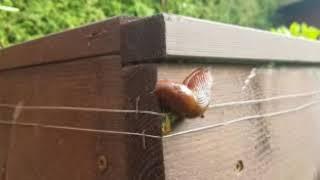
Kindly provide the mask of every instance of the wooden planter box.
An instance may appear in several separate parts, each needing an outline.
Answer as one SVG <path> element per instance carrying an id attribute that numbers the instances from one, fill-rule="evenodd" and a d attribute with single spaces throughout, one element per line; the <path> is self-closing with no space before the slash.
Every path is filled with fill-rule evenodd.
<path id="1" fill-rule="evenodd" d="M 320 78 L 319 74 L 320 42 L 293 38 L 262 31 L 172 15 L 163 15 L 139 19 L 119 17 L 76 29 L 56 34 L 1 50 L 0 57 L 0 180 L 92 180 L 97 179 L 120 180 L 196 180 L 227 179 L 320 180 L 320 115 L 319 102 Z M 159 112 L 157 100 L 152 92 L 158 79 L 166 79 L 181 81 L 195 68 L 200 66 L 209 66 L 213 68 L 214 83 L 212 108 L 207 111 L 204 118 L 186 120 L 176 126 L 171 134 L 161 137 L 161 116 L 143 111 Z M 132 110 L 135 112 L 105 112 L 119 109 L 124 110 Z M 136 133 L 138 134 L 124 134 L 120 132 Z M 151 137 L 142 134 L 156 136 Z"/>

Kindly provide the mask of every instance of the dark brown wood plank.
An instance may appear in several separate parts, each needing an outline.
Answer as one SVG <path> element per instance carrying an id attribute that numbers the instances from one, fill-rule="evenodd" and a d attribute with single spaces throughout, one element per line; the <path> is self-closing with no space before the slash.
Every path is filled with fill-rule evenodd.
<path id="1" fill-rule="evenodd" d="M 127 137 L 128 154 L 127 163 L 130 167 L 128 179 L 137 180 L 165 180 L 164 172 L 163 155 L 162 139 L 153 139 L 149 138 L 145 139 L 145 145 L 142 137 Z M 126 109 L 134 109 L 149 110 L 158 112 L 160 111 L 157 103 L 157 100 L 152 92 L 153 92 L 157 78 L 157 65 L 153 64 L 144 65 L 143 64 L 132 66 L 127 66 L 123 68 L 125 82 L 125 89 L 126 93 L 130 99 L 128 99 Z M 153 134 L 158 136 L 162 136 L 161 127 L 161 121 L 162 117 L 142 114 L 136 116 L 127 116 L 128 131 L 133 132 L 143 132 L 147 134 Z"/>
<path id="2" fill-rule="evenodd" d="M 102 55 L 115 54 L 120 52 L 120 25 L 133 18 L 121 17 L 117 17 L 96 23 L 59 33 L 50 35 L 45 37 L 17 45 L 0 50 L 0 70 L 33 65 L 66 60 Z"/>
<path id="3" fill-rule="evenodd" d="M 117 179 L 121 180 L 134 179 L 149 180 L 152 176 L 152 179 L 163 179 L 163 172 L 161 139 L 146 139 L 146 150 L 142 144 L 142 137 L 108 134 L 62 129 L 54 129 L 37 126 L 33 127 L 17 126 L 11 126 L 0 124 L 0 138 L 4 140 L 0 142 L 0 163 L 3 167 L 1 179 L 47 180 L 92 179 Z M 141 109 L 155 107 L 151 92 L 156 81 L 156 68 L 151 65 L 139 65 L 122 68 L 120 56 L 102 56 L 75 61 L 44 65 L 19 69 L 14 69 L 0 72 L 0 83 L 3 88 L 0 89 L 0 103 L 15 104 L 23 100 L 24 105 L 67 106 L 93 107 L 119 109 L 135 108 L 137 97 L 141 97 L 139 107 Z M 121 113 L 67 111 L 59 110 L 54 111 L 36 110 L 23 110 L 16 122 L 33 123 L 69 127 L 104 130 L 143 132 L 151 134 L 160 135 L 160 124 L 159 117 L 151 115 L 141 115 Z M 1 120 L 12 121 L 13 110 L 1 107 L 0 112 Z M 103 168 L 99 167 L 100 160 L 107 160 L 107 166 Z"/>
<path id="4" fill-rule="evenodd" d="M 149 17 L 139 20 L 133 21 L 129 23 L 123 24 L 121 30 L 121 55 L 125 63 L 136 62 L 141 62 L 145 61 L 158 59 L 166 57 L 166 42 L 165 38 L 166 34 L 165 29 L 165 22 L 162 15 L 157 16 Z"/>
<path id="5" fill-rule="evenodd" d="M 203 59 L 209 59 L 210 62 L 225 61 L 239 63 L 259 63 L 267 61 L 285 62 L 292 63 L 319 63 L 320 56 L 318 52 L 320 51 L 320 42 L 307 40 L 299 38 L 295 38 L 255 29 L 202 20 L 187 17 L 172 15 L 163 14 L 153 17 L 139 20 L 126 25 L 127 29 L 125 31 L 128 36 L 123 36 L 126 47 L 122 48 L 126 50 L 124 56 L 127 62 L 144 61 L 159 61 L 159 58 L 163 58 L 162 61 L 170 61 L 171 58 L 184 58 L 194 62 L 194 58 Z"/>
<path id="6" fill-rule="evenodd" d="M 184 179 L 189 180 L 199 179 L 203 180 L 220 179 L 218 180 L 241 179 L 245 180 L 262 179 L 286 180 L 297 179 L 315 180 L 319 178 L 320 166 L 318 153 L 320 149 L 318 141 L 320 124 L 319 120 L 319 103 L 307 108 L 273 117 L 257 118 L 218 127 L 177 136 L 164 138 L 164 160 L 166 176 L 166 180 Z M 212 105 L 228 102 L 232 102 L 303 93 L 319 90 L 319 68 L 305 67 L 272 67 L 245 65 L 210 64 L 214 76 L 213 98 Z M 249 116 L 289 110 L 308 103 L 319 101 L 318 96 L 306 96 L 294 98 L 239 106 L 232 106 L 209 109 L 205 114 L 205 118 L 190 119 L 177 124 L 172 134 L 184 131 L 207 126 Z M 180 83 L 193 69 L 204 64 L 170 64 L 159 65 L 159 79 L 169 79 Z M 240 160 L 244 166 L 242 170 L 237 169 Z M 295 81 L 288 80 L 289 76 Z M 253 70 L 255 75 L 252 75 Z"/>

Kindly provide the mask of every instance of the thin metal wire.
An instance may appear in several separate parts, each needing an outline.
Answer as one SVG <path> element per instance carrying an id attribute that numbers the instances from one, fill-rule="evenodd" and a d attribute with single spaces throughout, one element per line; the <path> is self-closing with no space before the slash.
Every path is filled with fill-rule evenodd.
<path id="1" fill-rule="evenodd" d="M 236 106 L 243 105 L 254 104 L 264 102 L 268 102 L 277 100 L 286 99 L 296 98 L 303 97 L 312 96 L 320 94 L 320 90 L 316 91 L 315 91 L 304 93 L 292 94 L 280 96 L 276 96 L 267 98 L 260 99 L 256 99 L 244 101 L 237 101 L 222 103 L 210 105 L 209 108 L 220 108 L 230 106 Z"/>
<path id="2" fill-rule="evenodd" d="M 153 112 L 155 111 L 142 110 L 138 110 L 137 108 L 134 110 L 111 109 L 101 108 L 85 107 L 63 106 L 29 106 L 23 105 L 25 106 L 18 107 L 25 110 L 62 110 L 79 111 L 100 112 L 124 113 L 131 113 L 148 114 L 165 117 L 165 113 Z M 316 91 L 315 91 L 304 93 L 292 94 L 267 98 L 261 99 L 256 99 L 244 101 L 236 101 L 217 104 L 210 105 L 209 108 L 218 108 L 230 106 L 236 106 L 241 105 L 254 104 L 263 102 L 276 101 L 274 100 L 288 99 L 302 97 L 312 96 L 320 94 L 320 90 Z M 8 104 L 0 104 L 0 107 L 5 108 L 11 108 L 15 109 L 18 105 Z"/>
<path id="3" fill-rule="evenodd" d="M 302 105 L 291 109 L 286 109 L 286 110 L 274 112 L 258 115 L 247 116 L 224 122 L 202 127 L 189 130 L 183 131 L 176 133 L 163 136 L 159 136 L 148 134 L 143 133 L 127 132 L 121 131 L 103 130 L 84 128 L 82 128 L 63 126 L 47 125 L 34 123 L 12 122 L 8 121 L 0 120 L 0 124 L 5 125 L 13 125 L 31 127 L 37 127 L 53 129 L 58 129 L 69 130 L 87 132 L 100 133 L 109 134 L 128 135 L 146 137 L 152 138 L 159 139 L 174 137 L 182 135 L 201 131 L 228 125 L 243 121 L 262 118 L 277 116 L 284 114 L 298 111 L 312 106 L 320 103 L 320 100 L 316 101 L 315 101 L 308 103 Z"/>
<path id="4" fill-rule="evenodd" d="M 29 123 L 17 122 L 13 122 L 2 120 L 0 120 L 0 124 L 5 125 L 11 125 L 29 127 L 35 127 L 52 129 L 67 130 L 77 131 L 86 132 L 97 133 L 108 134 L 127 135 L 137 136 L 153 138 L 159 139 L 163 138 L 161 136 L 151 135 L 152 134 L 139 133 L 131 132 L 119 131 L 105 130 L 91 129 L 87 128 L 83 128 L 64 126 L 49 125 L 34 123 Z"/>
<path id="5" fill-rule="evenodd" d="M 103 112 L 122 113 L 131 113 L 148 114 L 153 115 L 160 116 L 164 117 L 165 115 L 164 113 L 154 112 L 155 111 L 141 110 L 136 110 L 138 109 L 132 110 L 113 109 L 98 108 L 86 107 L 82 107 L 64 106 L 29 106 L 25 105 L 20 107 L 18 107 L 24 110 L 63 110 L 78 111 L 97 112 Z M 18 106 L 17 105 L 7 104 L 0 104 L 0 107 L 5 108 L 10 108 L 14 109 Z"/>
<path id="6" fill-rule="evenodd" d="M 255 119 L 271 117 L 280 115 L 284 114 L 298 111 L 312 106 L 320 103 L 320 100 L 316 101 L 315 101 L 301 105 L 292 109 L 287 109 L 282 111 L 267 113 L 265 114 L 248 116 L 235 119 L 224 122 L 206 126 L 198 128 L 188 130 L 175 133 L 163 136 L 163 138 L 168 138 L 182 135 L 192 133 L 201 131 L 215 128 L 232 124 L 239 122 L 244 121 Z"/>
<path id="7" fill-rule="evenodd" d="M 305 104 L 292 109 L 258 115 L 255 115 L 243 117 L 221 123 L 214 124 L 207 126 L 193 129 L 163 136 L 158 136 L 149 134 L 132 132 L 105 130 L 82 128 L 63 126 L 48 125 L 33 123 L 26 123 L 13 121 L 13 122 L 8 121 L 0 120 L 0 124 L 7 125 L 14 125 L 32 127 L 38 127 L 56 129 L 61 129 L 78 131 L 99 133 L 112 134 L 129 135 L 146 137 L 159 139 L 163 138 L 167 138 L 190 133 L 196 132 L 209 129 L 227 125 L 247 120 L 269 117 L 281 115 L 287 113 L 298 111 L 316 104 L 320 103 L 320 101 L 315 101 L 310 103 Z M 24 106 L 21 102 L 17 105 L 7 104 L 0 104 L 0 107 L 8 108 L 12 108 L 21 112 L 22 108 L 24 110 L 64 110 L 79 111 L 102 112 L 127 113 L 133 113 L 148 114 L 160 116 L 165 116 L 165 114 L 152 111 L 138 110 L 138 107 L 134 110 L 108 109 L 100 108 L 82 107 L 60 106 Z M 266 102 L 276 100 L 293 98 L 311 96 L 315 95 L 320 94 L 320 91 L 313 91 L 313 92 L 294 94 L 289 95 L 272 97 L 268 98 L 245 101 L 229 102 L 227 103 L 217 104 L 209 107 L 223 107 L 228 106 L 250 104 L 255 103 Z"/>

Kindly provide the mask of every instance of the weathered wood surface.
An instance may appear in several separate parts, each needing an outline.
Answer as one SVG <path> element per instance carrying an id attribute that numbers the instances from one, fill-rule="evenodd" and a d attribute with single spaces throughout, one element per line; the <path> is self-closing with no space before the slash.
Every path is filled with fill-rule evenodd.
<path id="1" fill-rule="evenodd" d="M 276 180 L 291 179 L 319 180 L 320 160 L 318 154 L 320 147 L 319 141 L 320 133 L 320 122 L 318 121 L 320 106 L 316 103 L 314 106 L 294 112 L 272 117 L 253 119 L 223 126 L 164 139 L 164 159 L 166 179 L 171 180 L 181 179 L 190 180 L 199 179 L 203 180 L 216 179 L 224 180 L 237 179 L 272 179 Z M 319 72 L 319 68 L 301 68 L 285 66 L 281 68 L 257 66 L 256 73 L 246 86 L 245 82 L 255 66 L 211 64 L 214 78 L 213 104 L 254 99 L 284 95 L 302 93 L 319 90 L 319 78 L 315 73 Z M 204 118 L 187 120 L 177 125 L 172 134 L 188 130 L 228 121 L 243 117 L 287 110 L 310 102 L 317 101 L 317 95 L 299 98 L 285 99 L 270 102 L 247 105 L 223 107 L 209 109 Z M 159 78 L 165 78 L 180 82 L 196 67 L 202 64 L 181 64 L 165 64 L 159 66 Z M 244 164 L 243 170 L 236 169 L 240 161 Z"/>
<path id="2" fill-rule="evenodd" d="M 92 57 L 100 55 L 106 55 L 119 54 L 120 50 L 120 25 L 127 22 L 134 18 L 124 17 L 117 17 L 105 21 L 70 30 L 45 37 L 7 48 L 0 51 L 0 70 L 34 65 L 47 63 L 51 63 L 59 61 L 64 61 L 73 60 L 81 58 Z"/>
<path id="3" fill-rule="evenodd" d="M 269 61 L 284 61 L 294 63 L 319 63 L 320 56 L 318 52 L 320 51 L 320 42 L 289 37 L 269 32 L 220 23 L 173 15 L 162 14 L 160 15 L 139 20 L 125 25 L 127 29 L 124 36 L 126 45 L 125 58 L 127 62 L 146 61 L 152 61 L 167 60 L 173 58 L 188 58 L 191 62 L 195 58 L 205 58 L 210 59 L 210 62 L 224 61 L 226 60 L 238 63 L 253 63 Z"/>
<path id="4" fill-rule="evenodd" d="M 147 150 L 143 148 L 141 137 L 76 131 L 63 129 L 52 129 L 39 126 L 32 127 L 18 126 L 11 126 L 0 124 L 1 149 L 0 164 L 3 173 L 1 179 L 25 180 L 56 179 L 147 179 L 163 179 L 161 139 L 146 139 Z M 139 65 L 122 68 L 120 56 L 102 56 L 71 62 L 46 65 L 0 72 L 0 83 L 3 88 L 0 89 L 0 103 L 16 104 L 21 101 L 26 105 L 93 107 L 119 109 L 135 109 L 136 99 L 140 95 L 140 108 L 148 109 L 154 107 L 154 98 L 149 97 L 156 81 L 156 70 L 152 65 Z M 44 125 L 53 125 L 91 129 L 109 130 L 141 133 L 144 129 L 147 134 L 160 135 L 160 123 L 159 118 L 151 115 L 141 115 L 121 113 L 106 113 L 52 110 L 23 110 L 16 122 L 33 123 Z M 10 121 L 13 113 L 12 109 L 0 108 L 0 119 Z M 99 160 L 104 156 L 107 161 L 107 169 L 99 170 Z"/>

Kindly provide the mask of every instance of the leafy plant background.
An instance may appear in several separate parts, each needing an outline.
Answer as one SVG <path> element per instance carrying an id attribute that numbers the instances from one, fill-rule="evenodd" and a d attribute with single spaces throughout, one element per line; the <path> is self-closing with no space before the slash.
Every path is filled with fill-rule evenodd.
<path id="1" fill-rule="evenodd" d="M 305 23 L 302 23 L 294 22 L 288 27 L 283 26 L 276 28 L 272 28 L 271 31 L 274 32 L 283 34 L 291 36 L 299 37 L 311 40 L 318 40 L 320 37 L 320 29 L 317 28 L 313 26 L 310 26 Z"/>
<path id="2" fill-rule="evenodd" d="M 19 8 L 20 12 L 16 13 L 0 11 L 0 44 L 7 46 L 43 36 L 55 32 L 100 20 L 113 16 L 122 15 L 147 16 L 155 14 L 164 11 L 171 13 L 184 15 L 246 26 L 255 27 L 266 29 L 270 29 L 272 25 L 270 17 L 279 4 L 279 0 L 0 0 L 0 4 Z"/>

